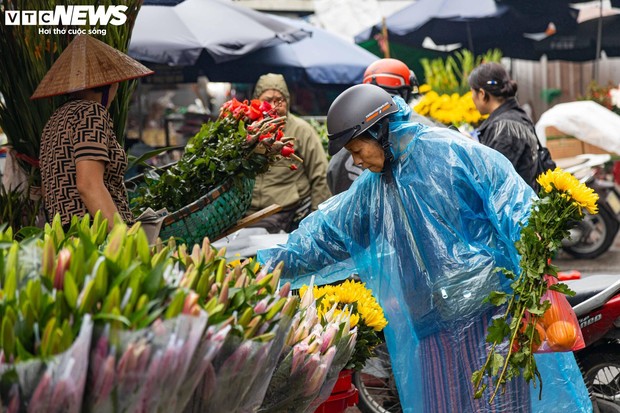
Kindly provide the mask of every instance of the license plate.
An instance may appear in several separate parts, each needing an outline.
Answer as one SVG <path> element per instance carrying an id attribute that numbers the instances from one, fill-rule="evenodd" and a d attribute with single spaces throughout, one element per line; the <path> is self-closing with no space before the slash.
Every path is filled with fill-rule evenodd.
<path id="1" fill-rule="evenodd" d="M 613 191 L 610 191 L 606 198 L 606 201 L 611 208 L 614 213 L 616 215 L 620 213 L 620 198 L 616 192 L 612 190 Z"/>

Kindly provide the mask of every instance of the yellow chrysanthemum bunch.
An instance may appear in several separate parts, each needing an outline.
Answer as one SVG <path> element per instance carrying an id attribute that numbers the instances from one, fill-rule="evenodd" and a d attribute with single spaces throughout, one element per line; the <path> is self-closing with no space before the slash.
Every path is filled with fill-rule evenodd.
<path id="1" fill-rule="evenodd" d="M 504 268 L 499 268 L 511 282 L 512 291 L 494 291 L 489 294 L 488 301 L 492 304 L 502 308 L 503 316 L 495 318 L 492 325 L 487 328 L 487 342 L 491 344 L 487 352 L 486 362 L 472 375 L 476 398 L 482 397 L 486 388 L 492 386 L 491 403 L 499 391 L 505 390 L 507 382 L 521 375 L 535 386 L 537 381 L 542 379 L 533 355 L 543 339 L 538 335 L 537 322 L 552 305 L 547 299 L 543 299 L 549 288 L 547 277 L 557 276 L 557 267 L 551 264 L 551 258 L 562 245 L 562 240 L 568 236 L 570 227 L 584 218 L 584 209 L 593 214 L 597 213 L 598 195 L 572 175 L 559 168 L 540 174 L 537 180 L 541 187 L 538 199 L 533 200 L 527 224 L 522 227 L 520 237 L 515 246 L 520 256 L 520 274 Z M 572 294 L 567 286 L 561 283 L 555 283 L 552 290 L 564 294 Z M 498 349 L 505 343 L 509 353 L 503 355 Z"/>
<path id="2" fill-rule="evenodd" d="M 430 117 L 446 125 L 454 125 L 459 126 L 463 124 L 467 124 L 475 126 L 479 124 L 486 116 L 481 115 L 476 108 L 472 99 L 471 91 L 461 95 L 454 93 L 450 95 L 446 94 L 439 95 L 436 91 L 431 90 L 430 86 L 425 84 L 421 86 L 419 90 L 424 96 L 414 108 L 415 112 L 421 115 Z"/>
<path id="3" fill-rule="evenodd" d="M 537 181 L 546 193 L 551 193 L 554 189 L 558 191 L 563 198 L 571 201 L 579 207 L 581 213 L 584 208 L 591 214 L 596 214 L 598 210 L 597 202 L 599 197 L 593 190 L 582 183 L 573 175 L 558 168 L 554 170 L 549 170 L 538 177 Z"/>
<path id="4" fill-rule="evenodd" d="M 374 297 L 371 290 L 367 289 L 364 284 L 356 281 L 348 280 L 343 283 L 338 285 L 314 286 L 313 293 L 316 300 L 320 302 L 318 310 L 320 315 L 324 314 L 330 310 L 336 303 L 337 307 L 337 312 L 344 311 L 351 312 L 351 327 L 357 326 L 359 319 L 367 326 L 378 332 L 382 330 L 387 324 L 383 311 Z M 302 296 L 308 287 L 304 286 L 299 290 Z"/>
<path id="5" fill-rule="evenodd" d="M 337 315 L 344 313 L 349 316 L 351 328 L 357 328 L 357 341 L 354 352 L 348 364 L 349 368 L 361 369 L 368 358 L 373 356 L 373 348 L 381 342 L 377 335 L 387 324 L 383 311 L 373 295 L 371 290 L 366 288 L 365 284 L 357 281 L 348 280 L 338 285 L 327 285 L 319 287 L 313 286 L 313 295 L 317 305 L 317 311 L 320 319 L 324 320 L 327 313 Z M 303 285 L 299 291 L 302 298 L 309 287 Z"/>

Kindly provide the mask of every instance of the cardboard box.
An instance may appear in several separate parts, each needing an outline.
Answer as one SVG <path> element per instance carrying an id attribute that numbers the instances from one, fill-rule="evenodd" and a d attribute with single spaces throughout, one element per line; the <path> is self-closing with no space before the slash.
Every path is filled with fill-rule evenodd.
<path id="1" fill-rule="evenodd" d="M 584 150 L 584 146 L 583 142 L 575 138 L 569 137 L 563 138 L 559 138 L 555 137 L 547 140 L 547 147 L 549 150 L 553 159 L 558 159 L 572 157 L 585 153 Z"/>
<path id="2" fill-rule="evenodd" d="M 593 154 L 608 154 L 615 155 L 597 146 L 588 143 L 584 143 L 584 153 Z"/>
<path id="3" fill-rule="evenodd" d="M 608 154 L 609 152 L 599 147 L 579 140 L 572 136 L 568 135 L 554 127 L 547 127 L 545 130 L 547 138 L 547 147 L 549 150 L 553 159 L 557 159 L 571 157 L 581 154 Z"/>

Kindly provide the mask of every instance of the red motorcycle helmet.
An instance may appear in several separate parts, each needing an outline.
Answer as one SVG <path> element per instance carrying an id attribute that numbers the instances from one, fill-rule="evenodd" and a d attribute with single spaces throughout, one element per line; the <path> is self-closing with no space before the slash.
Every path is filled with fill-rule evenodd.
<path id="1" fill-rule="evenodd" d="M 369 65 L 364 73 L 363 82 L 373 84 L 379 86 L 393 95 L 400 95 L 404 100 L 408 102 L 412 95 L 418 93 L 418 88 L 419 84 L 416 76 L 413 71 L 408 68 L 406 64 L 399 60 L 391 58 L 384 58 L 376 61 Z"/>

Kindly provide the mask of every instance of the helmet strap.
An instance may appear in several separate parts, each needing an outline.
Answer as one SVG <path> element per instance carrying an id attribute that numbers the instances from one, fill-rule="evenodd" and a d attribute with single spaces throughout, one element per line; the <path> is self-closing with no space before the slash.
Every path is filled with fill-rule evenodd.
<path id="1" fill-rule="evenodd" d="M 386 116 L 385 118 L 381 119 L 380 124 L 378 136 L 377 138 L 379 143 L 382 147 L 384 152 L 384 164 L 382 172 L 385 173 L 391 174 L 391 165 L 394 158 L 393 154 L 391 150 L 391 144 L 389 140 L 389 121 Z"/>
<path id="2" fill-rule="evenodd" d="M 403 87 L 399 89 L 399 95 L 405 100 L 408 104 L 412 94 L 412 90 L 411 87 Z"/>
<path id="3" fill-rule="evenodd" d="M 102 95 L 101 102 L 102 106 L 107 107 L 109 99 L 109 94 L 111 87 L 110 85 L 106 85 L 102 87 Z"/>

